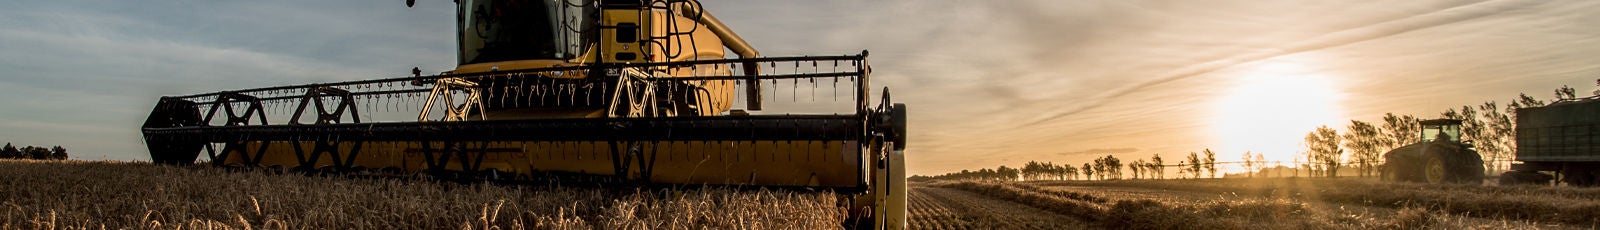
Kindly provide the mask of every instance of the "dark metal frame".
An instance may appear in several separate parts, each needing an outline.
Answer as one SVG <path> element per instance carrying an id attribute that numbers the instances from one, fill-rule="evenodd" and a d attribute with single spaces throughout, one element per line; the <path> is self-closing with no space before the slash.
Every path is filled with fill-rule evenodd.
<path id="1" fill-rule="evenodd" d="M 547 68 L 498 72 L 397 78 L 263 88 L 163 98 L 150 119 L 169 119 L 159 116 L 196 108 L 190 104 L 211 104 L 210 113 L 198 124 L 147 125 L 142 130 L 149 143 L 223 143 L 220 153 L 208 144 L 205 150 L 218 166 L 233 153 L 241 154 L 249 166 L 258 166 L 270 143 L 289 143 L 294 149 L 301 170 L 311 170 L 323 154 L 331 155 L 336 170 L 349 170 L 365 142 L 420 142 L 425 162 L 429 170 L 438 174 L 453 157 L 467 174 L 481 171 L 482 159 L 489 155 L 488 147 L 492 142 L 603 141 L 611 144 L 613 164 L 619 179 L 647 181 L 654 168 L 655 153 L 638 147 L 647 142 L 725 141 L 857 141 L 863 143 L 901 134 L 903 114 L 893 114 L 885 104 L 871 109 L 867 100 L 869 70 L 864 52 L 860 55 L 844 56 L 761 58 L 630 64 L 600 64 L 591 66 Z M 549 77 L 555 75 L 580 74 L 597 81 L 615 80 L 624 67 L 648 71 L 705 64 L 745 65 L 746 75 L 642 78 L 638 80 L 663 82 L 725 80 L 747 81 L 748 89 L 759 89 L 760 81 L 785 79 L 848 78 L 854 82 L 855 113 L 840 115 L 758 115 L 678 117 L 581 118 L 428 122 L 393 122 L 361 123 L 354 97 L 423 93 L 432 89 L 384 89 L 370 85 L 401 85 L 413 82 L 437 82 L 441 79 L 452 78 L 474 81 L 511 77 Z M 762 75 L 758 73 L 763 64 L 777 69 L 777 62 L 793 62 L 798 70 L 801 62 L 831 62 L 851 62 L 853 67 L 843 71 Z M 262 101 L 300 100 L 288 124 L 268 124 L 261 109 Z M 177 154 L 187 150 L 173 145 L 150 145 L 152 155 Z M 299 119 L 309 106 L 316 106 L 317 120 L 312 124 L 302 124 Z M 210 121 L 219 109 L 227 109 L 228 120 L 223 126 L 211 126 Z M 244 115 L 233 114 L 232 103 L 249 103 Z M 258 142 L 262 145 L 252 156 L 244 147 L 246 142 Z M 759 96 L 746 99 L 748 108 L 759 109 L 761 100 Z M 337 98 L 336 108 L 329 109 L 322 100 L 328 97 Z M 352 143 L 354 148 L 344 152 L 339 151 L 340 143 Z M 864 179 L 872 163 L 861 165 Z M 628 175 L 636 166 L 640 174 L 636 179 Z M 340 123 L 344 115 L 350 115 L 352 123 Z M 309 151 L 299 144 L 305 142 L 315 144 Z M 434 142 L 444 142 L 443 148 L 433 149 Z M 305 92 L 298 95 L 282 95 L 293 92 Z"/>

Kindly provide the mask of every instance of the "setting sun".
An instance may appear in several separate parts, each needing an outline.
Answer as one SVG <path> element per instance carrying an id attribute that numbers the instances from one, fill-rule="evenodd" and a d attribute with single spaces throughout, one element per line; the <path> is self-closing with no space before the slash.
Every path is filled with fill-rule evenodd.
<path id="1" fill-rule="evenodd" d="M 1333 79 L 1328 76 L 1312 72 L 1300 63 L 1275 60 L 1251 66 L 1238 77 L 1236 86 L 1226 90 L 1215 106 L 1212 126 L 1214 142 L 1221 145 L 1212 149 L 1218 152 L 1218 161 L 1238 161 L 1245 151 L 1263 154 L 1266 161 L 1287 164 L 1304 148 L 1301 143 L 1305 134 L 1320 125 L 1336 126 L 1340 108 L 1336 105 L 1341 96 L 1335 88 Z M 1230 165 L 1228 172 L 1240 171 Z"/>

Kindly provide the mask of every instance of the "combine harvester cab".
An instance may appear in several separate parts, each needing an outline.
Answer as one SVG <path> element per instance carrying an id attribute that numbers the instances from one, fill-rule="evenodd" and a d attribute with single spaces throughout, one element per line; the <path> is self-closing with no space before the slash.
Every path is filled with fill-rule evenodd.
<path id="1" fill-rule="evenodd" d="M 837 56 L 761 57 L 758 52 L 694 1 L 540 1 L 462 0 L 457 3 L 458 68 L 440 75 L 424 76 L 417 70 L 407 77 L 235 90 L 161 98 L 141 129 L 153 161 L 163 164 L 194 164 L 204 154 L 206 164 L 221 167 L 267 168 L 288 171 L 405 176 L 424 175 L 435 178 L 467 180 L 530 181 L 556 178 L 639 185 L 716 185 L 833 191 L 842 195 L 852 218 L 845 226 L 896 229 L 904 227 L 906 190 L 904 167 L 907 106 L 892 102 L 888 88 L 872 93 L 867 53 Z M 725 58 L 731 50 L 738 58 Z"/>

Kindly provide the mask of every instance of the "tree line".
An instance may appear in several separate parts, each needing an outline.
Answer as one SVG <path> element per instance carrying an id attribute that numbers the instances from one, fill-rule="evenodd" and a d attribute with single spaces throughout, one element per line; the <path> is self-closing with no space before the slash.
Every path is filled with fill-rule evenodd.
<path id="1" fill-rule="evenodd" d="M 1376 168 L 1383 163 L 1382 154 L 1393 149 L 1421 141 L 1419 120 L 1417 116 L 1386 113 L 1379 124 L 1352 119 L 1343 134 L 1327 126 L 1321 126 L 1310 132 L 1304 137 L 1307 148 L 1295 162 L 1315 175 L 1332 176 L 1337 175 L 1338 169 L 1346 165 L 1356 170 L 1360 176 L 1373 176 L 1377 174 Z M 1488 101 L 1475 105 L 1466 105 L 1456 108 L 1449 108 L 1439 113 L 1439 118 L 1461 120 L 1460 141 L 1471 141 L 1474 147 L 1482 156 L 1486 172 L 1506 171 L 1516 150 L 1515 131 L 1516 109 L 1545 106 L 1546 102 L 1524 93 L 1506 103 L 1503 108 L 1497 101 Z M 1555 90 L 1555 102 L 1577 100 L 1574 88 L 1563 86 Z M 1593 94 L 1600 98 L 1600 89 Z M 1344 156 L 1348 149 L 1349 157 Z"/>
<path id="2" fill-rule="evenodd" d="M 25 159 L 48 160 L 60 160 L 68 158 L 68 153 L 65 148 L 59 146 L 55 146 L 51 148 L 38 147 L 34 146 L 27 146 L 20 149 L 7 142 L 4 147 L 0 147 L 0 159 Z"/>
<path id="3" fill-rule="evenodd" d="M 931 180 L 935 179 L 950 180 L 1066 180 L 1105 180 L 1124 179 L 1125 166 L 1133 179 L 1146 178 L 1151 179 L 1164 178 L 1165 165 L 1158 153 L 1147 160 L 1141 159 L 1125 163 L 1119 158 L 1109 155 L 1097 158 L 1091 162 L 1076 166 L 1069 164 L 1058 165 L 1053 162 L 1044 162 L 1030 161 L 1020 168 L 1014 168 L 1003 165 L 993 169 L 985 168 L 977 170 L 965 170 L 933 176 L 913 175 L 909 180 Z M 1214 161 L 1206 164 L 1205 168 L 1214 168 Z"/>

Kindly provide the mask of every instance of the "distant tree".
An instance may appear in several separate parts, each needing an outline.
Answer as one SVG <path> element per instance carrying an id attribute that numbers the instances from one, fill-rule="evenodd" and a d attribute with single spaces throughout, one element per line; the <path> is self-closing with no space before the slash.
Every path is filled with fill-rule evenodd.
<path id="1" fill-rule="evenodd" d="M 1096 172 L 1096 171 L 1090 163 L 1084 163 L 1081 168 L 1083 175 L 1084 173 L 1085 180 L 1092 180 Z"/>
<path id="2" fill-rule="evenodd" d="M 1175 178 L 1181 179 L 1188 178 L 1189 174 L 1189 169 L 1188 165 L 1186 161 L 1180 160 L 1175 166 L 1179 169 L 1178 173 Z"/>
<path id="3" fill-rule="evenodd" d="M 1075 167 L 1069 164 L 1063 164 L 1061 166 L 1066 178 L 1067 179 L 1071 180 L 1072 179 L 1076 179 L 1077 177 L 1078 172 L 1078 168 Z"/>
<path id="4" fill-rule="evenodd" d="M 1135 160 L 1127 165 L 1129 169 L 1133 175 L 1133 179 L 1141 179 L 1143 170 L 1141 169 L 1146 166 L 1143 164 L 1143 160 Z"/>
<path id="5" fill-rule="evenodd" d="M 1555 90 L 1555 93 L 1557 101 L 1576 100 L 1575 93 L 1575 89 L 1567 85 L 1563 85 L 1562 87 Z"/>
<path id="6" fill-rule="evenodd" d="M 1254 157 L 1254 161 L 1258 167 L 1265 167 L 1265 163 L 1263 155 L 1258 153 Z M 1281 176 L 1281 171 L 1279 174 L 1280 178 Z"/>
<path id="7" fill-rule="evenodd" d="M 1255 169 L 1258 163 L 1252 158 L 1253 156 L 1251 152 L 1247 151 L 1242 156 L 1242 160 L 1245 170 L 1246 176 L 1252 178 L 1254 177 L 1255 173 Z"/>
<path id="8" fill-rule="evenodd" d="M 1034 180 L 1038 180 L 1042 170 L 1042 166 L 1039 162 L 1033 161 L 1029 161 L 1020 170 L 1023 179 L 1031 181 Z"/>
<path id="9" fill-rule="evenodd" d="M 1595 89 L 1594 94 L 1591 95 L 1593 96 L 1600 96 L 1600 80 L 1595 80 Z"/>
<path id="10" fill-rule="evenodd" d="M 1054 174 L 1053 170 L 1050 166 L 1045 163 L 1041 162 L 1036 165 L 1034 170 L 1033 180 L 1049 180 L 1054 178 Z"/>
<path id="11" fill-rule="evenodd" d="M 1110 172 L 1110 177 L 1113 179 L 1121 179 L 1122 175 L 1122 169 L 1123 163 L 1117 158 L 1110 155 L 1103 157 L 1106 170 Z"/>
<path id="12" fill-rule="evenodd" d="M 1509 114 L 1500 110 L 1497 102 L 1489 101 L 1478 106 L 1478 110 L 1481 114 L 1479 125 L 1479 134 L 1474 144 L 1474 148 L 1484 157 L 1485 168 L 1490 173 L 1502 171 L 1501 163 L 1510 157 L 1510 147 L 1514 146 L 1514 125 Z"/>
<path id="13" fill-rule="evenodd" d="M 1296 156 L 1292 161 L 1293 169 L 1291 172 L 1291 177 L 1299 177 L 1299 173 L 1301 170 L 1305 170 L 1309 171 L 1309 166 L 1303 163 L 1303 156 Z M 1302 155 L 1310 155 L 1303 152 L 1302 150 Z"/>
<path id="14" fill-rule="evenodd" d="M 8 143 L 2 148 L 0 148 L 0 159 L 12 159 L 21 158 L 22 152 L 17 148 L 10 143 Z"/>
<path id="15" fill-rule="evenodd" d="M 1164 167 L 1162 158 L 1158 154 L 1154 154 L 1151 160 L 1153 165 L 1153 169 L 1156 173 L 1158 179 L 1164 179 Z"/>
<path id="16" fill-rule="evenodd" d="M 1020 173 L 1019 170 L 1002 165 L 995 170 L 998 175 L 998 179 L 1005 181 L 1016 181 Z"/>
<path id="17" fill-rule="evenodd" d="M 45 148 L 32 146 L 28 146 L 23 148 L 23 152 L 27 157 L 29 159 L 43 160 L 47 159 L 51 156 L 51 152 Z"/>
<path id="18" fill-rule="evenodd" d="M 1514 100 L 1506 113 L 1515 115 L 1514 109 L 1520 108 L 1524 108 L 1539 107 L 1547 105 L 1546 101 L 1539 100 L 1531 96 L 1524 94 L 1520 94 L 1518 99 Z"/>
<path id="19" fill-rule="evenodd" d="M 1144 163 L 1144 168 L 1146 168 L 1146 171 L 1149 171 L 1150 176 L 1153 179 L 1163 179 L 1163 170 L 1162 165 L 1158 165 L 1158 163 Z"/>
<path id="20" fill-rule="evenodd" d="M 59 160 L 63 160 L 68 158 L 68 154 L 65 148 L 64 148 L 60 146 L 54 146 L 51 150 L 51 154 L 50 158 L 53 159 Z"/>
<path id="21" fill-rule="evenodd" d="M 1392 143 L 1381 151 L 1387 151 L 1397 147 L 1411 144 L 1421 141 L 1418 132 L 1420 128 L 1417 120 L 1414 116 L 1410 115 L 1397 116 L 1392 113 L 1386 113 L 1383 118 L 1384 122 L 1381 133 L 1388 135 Z"/>
<path id="22" fill-rule="evenodd" d="M 1340 146 L 1340 137 L 1337 131 L 1324 125 L 1311 132 L 1306 135 L 1305 140 L 1309 153 L 1311 153 L 1312 158 L 1308 158 L 1313 164 L 1317 164 L 1321 169 L 1324 176 L 1331 177 L 1336 176 L 1343 150 Z"/>
<path id="23" fill-rule="evenodd" d="M 1111 169 L 1109 169 L 1109 165 L 1104 157 L 1098 157 L 1092 161 L 1096 170 L 1097 174 L 1097 178 L 1101 180 L 1108 180 L 1112 178 L 1111 173 L 1112 175 Z"/>
<path id="24" fill-rule="evenodd" d="M 1191 152 L 1188 156 L 1187 162 L 1190 162 L 1187 166 L 1187 172 L 1191 174 L 1191 178 L 1195 178 L 1198 179 L 1202 166 L 1201 161 L 1199 155 L 1195 152 Z"/>
<path id="25" fill-rule="evenodd" d="M 1098 176 L 1097 178 L 1101 180 L 1107 180 L 1111 178 L 1112 171 L 1109 169 L 1109 165 L 1104 157 L 1099 157 L 1101 158 L 1096 158 L 1093 162 Z"/>
<path id="26" fill-rule="evenodd" d="M 1440 114 L 1449 119 L 1461 120 L 1461 141 L 1473 141 L 1475 142 L 1484 139 L 1482 130 L 1483 122 L 1484 123 L 1478 115 L 1478 111 L 1472 106 L 1462 106 L 1460 110 L 1450 109 Z"/>
<path id="27" fill-rule="evenodd" d="M 1207 148 L 1202 151 L 1204 155 L 1204 167 L 1207 173 L 1210 178 L 1217 178 L 1216 171 L 1217 173 L 1216 164 L 1215 153 Z"/>
<path id="28" fill-rule="evenodd" d="M 1390 145 L 1392 140 L 1388 138 L 1375 126 L 1366 122 L 1355 120 L 1351 120 L 1351 124 L 1347 127 L 1348 131 L 1342 136 L 1346 140 L 1343 146 L 1351 151 L 1351 158 L 1350 163 L 1355 165 L 1359 173 L 1363 178 L 1372 175 L 1374 166 L 1379 160 L 1380 151 Z"/>

